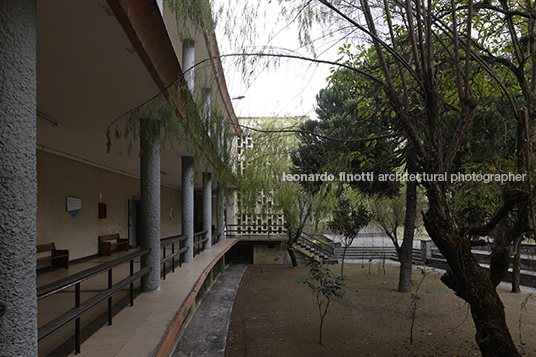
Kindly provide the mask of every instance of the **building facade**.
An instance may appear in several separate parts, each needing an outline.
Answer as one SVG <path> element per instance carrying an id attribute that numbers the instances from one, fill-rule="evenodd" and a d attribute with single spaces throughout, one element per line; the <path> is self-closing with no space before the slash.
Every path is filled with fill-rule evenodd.
<path id="1" fill-rule="evenodd" d="M 75 261 L 97 255 L 99 236 L 117 233 L 122 237 L 128 237 L 130 246 L 152 248 L 141 264 L 153 268 L 142 280 L 142 291 L 149 292 L 160 290 L 160 238 L 184 234 L 188 236 L 185 262 L 193 261 L 193 233 L 202 230 L 221 234 L 226 207 L 222 187 L 215 184 L 222 171 L 227 170 L 223 148 L 224 133 L 216 133 L 214 121 L 205 119 L 217 112 L 221 119 L 231 123 L 236 121 L 223 74 L 213 29 L 192 30 L 188 39 L 182 36 L 176 17 L 162 1 L 134 0 L 83 1 L 8 0 L 0 2 L 0 255 L 0 351 L 3 356 L 37 355 L 37 322 L 36 271 L 49 263 L 36 263 L 36 245 L 54 242 L 57 248 L 69 250 L 70 260 Z M 194 64 L 207 60 L 205 70 L 198 70 Z M 168 127 L 175 120 L 177 128 Z"/>

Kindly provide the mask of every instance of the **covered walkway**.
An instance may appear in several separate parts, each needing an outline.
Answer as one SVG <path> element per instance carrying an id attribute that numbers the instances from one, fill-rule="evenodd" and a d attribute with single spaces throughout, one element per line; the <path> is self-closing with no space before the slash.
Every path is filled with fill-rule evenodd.
<path id="1" fill-rule="evenodd" d="M 173 273 L 168 273 L 165 280 L 161 280 L 161 288 L 158 292 L 141 293 L 136 297 L 133 307 L 127 306 L 114 316 L 112 325 L 108 326 L 105 319 L 101 326 L 94 326 L 100 314 L 106 314 L 106 306 L 104 302 L 82 318 L 83 331 L 99 329 L 90 336 L 82 336 L 81 355 L 92 356 L 123 356 L 127 357 L 159 355 L 158 352 L 170 352 L 179 329 L 191 308 L 195 308 L 198 298 L 217 276 L 212 273 L 212 269 L 216 266 L 233 245 L 237 243 L 237 239 L 227 239 L 197 255 L 192 263 L 185 263 Z M 39 305 L 39 326 L 74 306 L 74 288 L 65 291 L 40 300 Z M 39 356 L 61 356 L 74 355 L 74 339 L 68 340 L 74 330 L 74 326 L 68 326 L 39 345 Z M 72 265 L 69 269 L 59 269 L 37 276 L 37 287 L 42 286 L 68 275 L 89 268 L 126 253 L 122 252 L 108 257 L 100 257 Z M 103 274 L 82 284 L 82 301 L 106 288 L 108 274 Z M 114 270 L 114 281 L 128 275 L 129 266 L 126 264 Z M 114 295 L 114 306 L 121 305 L 121 299 L 128 298 L 128 288 Z M 135 265 L 139 266 L 139 258 Z M 139 281 L 135 284 L 139 288 Z"/>
<path id="2" fill-rule="evenodd" d="M 93 318 L 115 309 L 108 309 L 108 303 L 116 304 L 126 297 L 134 283 L 139 295 L 133 307 L 126 307 L 114 316 L 112 326 L 105 325 L 85 341 L 82 335 L 82 354 L 93 356 L 146 356 L 151 354 L 172 322 L 185 317 L 187 310 L 175 320 L 176 312 L 183 306 L 190 307 L 199 291 L 196 282 L 217 275 L 221 269 L 220 258 L 234 241 L 222 242 L 212 249 L 217 237 L 221 237 L 226 220 L 235 217 L 233 201 L 235 187 L 222 177 L 232 175 L 232 141 L 239 130 L 237 126 L 223 126 L 216 123 L 237 123 L 225 81 L 212 21 L 201 21 L 200 14 L 179 14 L 166 2 L 159 0 L 91 0 L 87 1 L 1 0 L 0 5 L 0 73 L 2 89 L 0 95 L 0 256 L 0 355 L 10 357 L 48 355 L 72 334 L 75 325 L 87 331 Z M 127 256 L 128 264 L 103 271 L 102 276 L 80 281 L 75 273 L 93 267 L 92 273 L 100 274 L 107 258 L 93 258 L 106 252 L 102 237 L 117 236 L 127 239 L 129 247 L 140 247 L 140 251 Z M 161 281 L 162 237 L 184 237 L 183 267 Z M 62 264 L 74 263 L 68 268 L 37 276 L 36 271 L 50 265 L 51 244 L 62 252 Z M 68 280 L 52 296 L 36 295 L 36 288 L 64 278 Z M 130 277 L 130 261 L 137 271 Z M 214 263 L 219 270 L 215 275 L 210 269 Z M 204 252 L 194 258 L 196 251 L 205 248 Z"/>

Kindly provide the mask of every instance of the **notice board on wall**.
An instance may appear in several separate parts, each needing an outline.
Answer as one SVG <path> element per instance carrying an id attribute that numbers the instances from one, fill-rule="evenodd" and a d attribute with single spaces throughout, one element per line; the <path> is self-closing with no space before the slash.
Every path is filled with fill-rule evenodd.
<path id="1" fill-rule="evenodd" d="M 73 218 L 76 218 L 77 215 L 82 208 L 82 199 L 71 195 L 72 196 L 67 197 L 66 204 L 66 209 L 68 213 L 72 214 Z"/>

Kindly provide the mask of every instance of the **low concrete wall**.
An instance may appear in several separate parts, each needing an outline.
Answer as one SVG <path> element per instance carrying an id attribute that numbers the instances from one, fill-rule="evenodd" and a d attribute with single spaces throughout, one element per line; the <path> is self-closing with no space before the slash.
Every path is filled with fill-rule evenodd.
<path id="1" fill-rule="evenodd" d="M 282 249 L 280 243 L 268 243 L 264 244 L 254 244 L 253 257 L 254 264 L 262 264 L 277 265 L 288 264 L 288 254 L 286 249 Z"/>
<path id="2" fill-rule="evenodd" d="M 430 240 L 421 240 L 421 258 L 427 265 L 446 270 L 449 266 L 446 260 L 442 257 L 434 243 Z M 520 284 L 524 286 L 536 287 L 536 274 L 534 270 L 536 263 L 532 254 L 528 255 L 522 256 L 521 263 L 523 269 L 520 274 Z M 472 251 L 476 255 L 480 265 L 489 270 L 489 256 L 490 252 L 486 249 L 476 249 Z M 525 247 L 522 248 L 522 252 L 532 252 L 534 248 L 534 244 L 524 244 Z M 507 277 L 502 281 L 511 282 L 512 280 L 512 270 L 510 267 Z"/>

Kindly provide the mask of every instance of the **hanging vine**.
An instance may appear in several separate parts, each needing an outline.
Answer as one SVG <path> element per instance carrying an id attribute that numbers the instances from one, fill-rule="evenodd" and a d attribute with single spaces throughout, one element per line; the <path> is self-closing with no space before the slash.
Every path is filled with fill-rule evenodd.
<path id="1" fill-rule="evenodd" d="M 128 155 L 132 152 L 135 143 L 141 137 L 149 143 L 153 140 L 151 133 L 159 129 L 161 151 L 166 148 L 172 150 L 185 143 L 189 154 L 194 157 L 196 171 L 206 171 L 210 165 L 214 166 L 214 186 L 224 189 L 235 181 L 233 170 L 235 160 L 231 146 L 235 135 L 235 127 L 225 106 L 225 98 L 215 98 L 211 101 L 211 93 L 220 94 L 217 87 L 222 84 L 216 81 L 218 67 L 213 62 L 216 59 L 202 60 L 186 71 L 170 85 L 152 98 L 120 116 L 110 123 L 106 131 L 108 154 L 114 140 L 128 140 Z M 211 16 L 209 3 L 204 1 L 176 1 L 170 0 L 166 3 L 176 16 L 180 37 L 189 38 L 202 32 L 207 40 L 206 44 L 210 49 L 212 36 L 206 34 L 212 34 L 214 23 Z M 190 71 L 194 72 L 195 89 L 189 89 L 184 78 Z M 142 130 L 140 119 L 147 120 L 147 130 Z"/>

